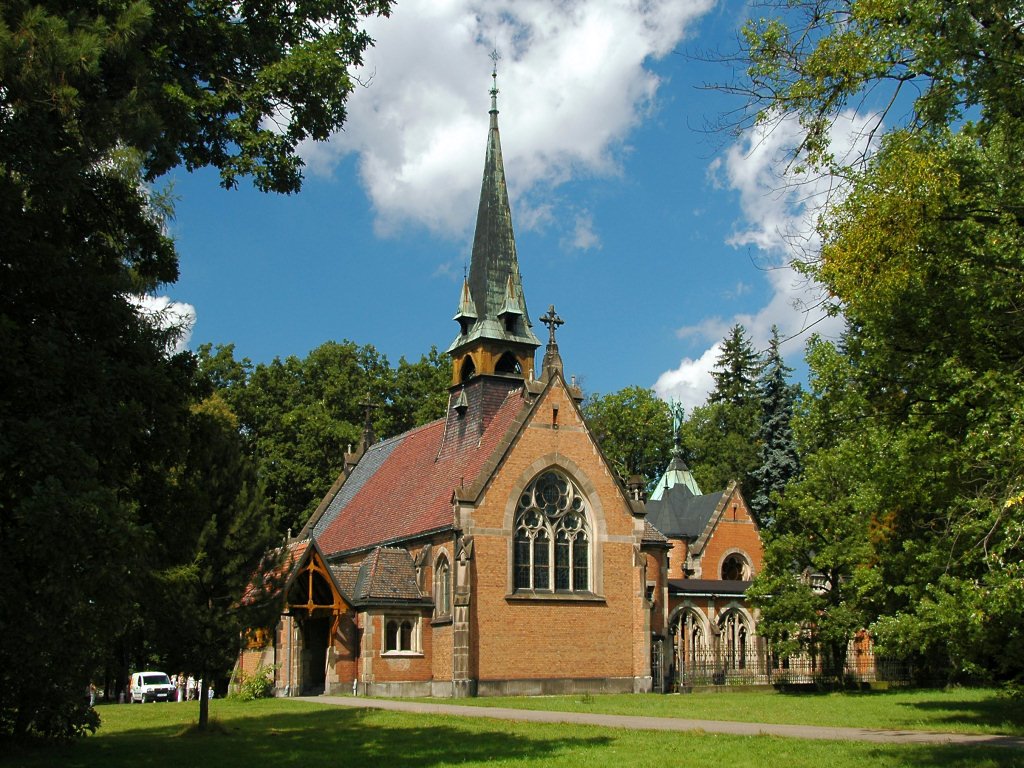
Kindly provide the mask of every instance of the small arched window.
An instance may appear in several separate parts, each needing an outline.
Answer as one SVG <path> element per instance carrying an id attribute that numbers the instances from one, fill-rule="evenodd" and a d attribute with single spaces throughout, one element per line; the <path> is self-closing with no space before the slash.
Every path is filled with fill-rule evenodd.
<path id="1" fill-rule="evenodd" d="M 398 617 L 385 620 L 385 638 L 384 649 L 385 653 L 418 652 L 418 619 L 410 617 Z"/>
<path id="2" fill-rule="evenodd" d="M 549 470 L 542 474 L 525 489 L 520 498 L 516 515 L 514 541 L 514 584 L 516 590 L 584 592 L 590 590 L 590 530 L 587 501 L 576 484 L 560 472 Z"/>
<path id="3" fill-rule="evenodd" d="M 463 359 L 460 368 L 460 382 L 466 382 L 476 374 L 476 367 L 472 357 L 470 355 L 466 355 Z"/>

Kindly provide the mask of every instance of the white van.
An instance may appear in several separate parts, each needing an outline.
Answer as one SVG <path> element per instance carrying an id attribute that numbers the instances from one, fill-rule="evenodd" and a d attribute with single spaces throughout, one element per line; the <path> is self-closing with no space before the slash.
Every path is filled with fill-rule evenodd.
<path id="1" fill-rule="evenodd" d="M 169 678 L 165 673 L 156 671 L 135 672 L 131 677 L 130 684 L 130 703 L 142 703 L 150 701 L 173 701 L 175 690 L 171 684 Z"/>

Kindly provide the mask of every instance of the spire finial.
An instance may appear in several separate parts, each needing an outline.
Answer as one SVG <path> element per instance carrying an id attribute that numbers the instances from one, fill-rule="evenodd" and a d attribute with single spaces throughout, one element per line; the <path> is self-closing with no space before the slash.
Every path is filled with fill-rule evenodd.
<path id="1" fill-rule="evenodd" d="M 549 330 L 549 341 L 545 353 L 542 365 L 546 378 L 551 370 L 557 370 L 562 373 L 563 366 L 555 336 L 557 327 L 565 323 L 555 312 L 554 304 L 549 306 L 547 313 L 539 318 L 541 322 L 548 326 Z"/>
<path id="2" fill-rule="evenodd" d="M 556 314 L 554 304 L 550 305 L 547 313 L 539 318 L 541 322 L 549 328 L 549 345 L 557 346 L 555 335 L 557 327 L 565 322 Z"/>
<path id="3" fill-rule="evenodd" d="M 497 112 L 497 106 L 496 99 L 499 92 L 496 84 L 497 68 L 497 63 L 501 57 L 496 48 L 491 52 L 490 57 L 493 63 L 492 74 L 492 89 L 490 90 L 491 100 L 491 112 Z"/>

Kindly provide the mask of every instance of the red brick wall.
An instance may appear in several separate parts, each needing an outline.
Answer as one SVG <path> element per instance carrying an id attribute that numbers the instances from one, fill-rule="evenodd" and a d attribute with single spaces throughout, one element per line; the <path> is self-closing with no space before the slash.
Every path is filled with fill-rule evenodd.
<path id="1" fill-rule="evenodd" d="M 722 563 L 729 553 L 740 550 L 748 558 L 755 576 L 761 570 L 763 551 L 757 527 L 741 494 L 735 492 L 727 502 L 723 514 L 704 546 L 700 560 L 701 572 L 699 577 L 707 579 L 720 579 Z"/>
<path id="2" fill-rule="evenodd" d="M 669 579 L 680 579 L 687 578 L 685 571 L 686 559 L 688 551 L 688 545 L 685 540 L 671 539 L 670 541 L 671 549 L 669 553 Z"/>
<path id="3" fill-rule="evenodd" d="M 648 653 L 642 626 L 646 609 L 639 569 L 634 561 L 634 546 L 643 523 L 633 519 L 617 483 L 608 470 L 578 416 L 573 402 L 562 387 L 556 384 L 538 403 L 531 419 L 497 471 L 471 519 L 475 550 L 472 565 L 471 647 L 478 650 L 471 662 L 471 674 L 481 680 L 625 677 L 642 674 Z M 546 467 L 555 465 L 575 480 L 590 501 L 592 517 L 592 589 L 604 596 L 605 602 L 584 602 L 505 599 L 510 591 L 510 543 L 515 509 L 521 490 Z M 552 405 L 558 404 L 557 428 L 553 427 Z"/>
<path id="4" fill-rule="evenodd" d="M 409 612 L 397 610 L 392 614 L 385 613 L 371 616 L 374 626 L 373 673 L 375 682 L 391 682 L 430 681 L 432 676 L 431 663 L 432 635 L 429 624 L 429 617 L 421 617 L 421 653 L 413 655 L 388 655 L 383 652 L 385 637 L 384 622 L 392 616 L 410 616 Z"/>

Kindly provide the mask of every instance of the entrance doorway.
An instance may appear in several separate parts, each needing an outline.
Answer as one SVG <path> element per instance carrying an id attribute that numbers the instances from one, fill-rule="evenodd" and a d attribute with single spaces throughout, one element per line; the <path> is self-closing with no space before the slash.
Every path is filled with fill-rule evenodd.
<path id="1" fill-rule="evenodd" d="M 320 695 L 325 693 L 327 653 L 329 642 L 330 620 L 326 618 L 311 618 L 301 622 L 302 648 L 301 695 Z"/>

